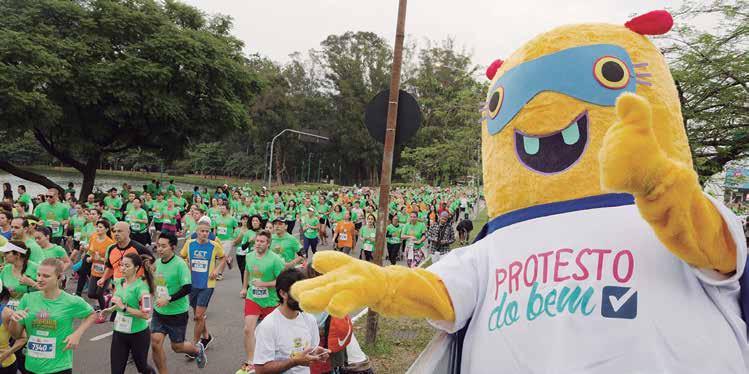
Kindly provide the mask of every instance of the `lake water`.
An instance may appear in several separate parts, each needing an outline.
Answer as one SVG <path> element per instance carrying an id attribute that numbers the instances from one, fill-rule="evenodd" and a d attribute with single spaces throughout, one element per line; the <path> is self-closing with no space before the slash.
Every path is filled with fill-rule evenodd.
<path id="1" fill-rule="evenodd" d="M 131 185 L 133 190 L 138 190 L 142 191 L 142 186 L 149 183 L 151 181 L 136 178 L 105 176 L 97 176 L 94 187 L 94 192 L 98 189 L 105 191 L 113 187 L 121 190 L 122 184 L 126 182 Z M 44 186 L 22 179 L 10 174 L 0 171 L 0 183 L 11 183 L 14 195 L 14 199 L 18 197 L 17 190 L 17 186 L 21 184 L 25 185 L 28 193 L 33 197 L 46 192 L 46 188 Z M 82 177 L 80 174 L 55 171 L 44 172 L 44 175 L 64 188 L 67 188 L 68 183 L 73 182 L 77 193 L 79 192 L 82 184 Z M 193 185 L 184 184 L 175 182 L 176 187 L 183 191 L 192 191 Z M 168 182 L 162 182 L 162 187 L 168 186 Z"/>

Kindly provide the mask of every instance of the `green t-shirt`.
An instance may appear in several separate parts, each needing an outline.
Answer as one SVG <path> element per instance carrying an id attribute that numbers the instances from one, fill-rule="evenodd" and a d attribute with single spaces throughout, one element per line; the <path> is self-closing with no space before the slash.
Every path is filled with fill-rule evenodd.
<path id="1" fill-rule="evenodd" d="M 141 222 L 134 222 L 134 220 L 148 220 L 147 213 L 142 208 L 136 210 L 134 209 L 129 212 L 125 218 L 125 221 L 129 223 L 131 231 L 135 233 L 143 233 L 147 231 L 147 223 Z"/>
<path id="2" fill-rule="evenodd" d="M 108 210 L 104 210 L 103 212 L 102 210 L 102 218 L 107 220 L 108 222 L 109 220 L 110 225 L 114 226 L 118 221 L 118 220 L 112 212 Z"/>
<path id="3" fill-rule="evenodd" d="M 208 209 L 206 213 L 208 215 L 212 222 L 218 218 L 221 214 L 218 207 L 212 207 Z"/>
<path id="4" fill-rule="evenodd" d="M 35 291 L 36 289 L 20 283 L 20 279 L 13 275 L 13 267 L 10 263 L 3 267 L 0 277 L 3 283 L 3 286 L 9 290 L 11 300 L 8 302 L 8 306 L 11 306 L 14 310 L 23 295 L 31 291 Z M 28 261 L 26 270 L 23 274 L 32 279 L 37 280 L 37 272 L 38 264 L 34 262 Z"/>
<path id="5" fill-rule="evenodd" d="M 80 241 L 83 243 L 88 243 L 91 235 L 95 234 L 96 228 L 95 223 L 91 222 L 87 222 L 84 226 L 82 230 L 81 237 Z"/>
<path id="6" fill-rule="evenodd" d="M 279 300 L 276 292 L 275 287 L 256 287 L 252 285 L 253 280 L 258 279 L 264 282 L 269 282 L 275 280 L 284 268 L 285 264 L 282 258 L 272 251 L 266 251 L 262 258 L 257 258 L 257 251 L 252 251 L 246 257 L 246 269 L 249 274 L 248 288 L 246 298 L 253 301 L 263 308 L 272 307 L 279 304 Z"/>
<path id="7" fill-rule="evenodd" d="M 135 309 L 140 309 L 140 302 L 142 297 L 150 293 L 148 286 L 142 279 L 137 279 L 134 283 L 124 286 L 124 278 L 114 280 L 116 287 L 114 296 L 119 297 L 127 307 Z M 146 319 L 139 318 L 127 312 L 117 311 L 116 317 L 114 323 L 114 330 L 122 333 L 131 334 L 140 332 L 148 328 L 148 323 Z"/>
<path id="8" fill-rule="evenodd" d="M 59 202 L 53 205 L 45 202 L 37 206 L 34 211 L 34 215 L 45 222 L 45 226 L 49 227 L 52 231 L 52 237 L 63 237 L 63 228 L 62 221 L 69 219 L 69 207 L 65 204 Z"/>
<path id="9" fill-rule="evenodd" d="M 17 201 L 26 203 L 27 208 L 27 212 L 31 212 L 32 204 L 32 200 L 29 194 L 28 193 L 24 193 L 18 197 Z"/>
<path id="10" fill-rule="evenodd" d="M 270 249 L 277 254 L 287 263 L 292 261 L 296 258 L 297 254 L 301 248 L 301 245 L 299 241 L 295 236 L 286 233 L 280 237 L 275 234 L 272 235 L 272 240 L 270 245 Z"/>
<path id="11" fill-rule="evenodd" d="M 163 210 L 161 210 L 161 222 L 165 224 L 176 225 L 176 217 L 177 217 L 179 213 L 179 209 L 175 207 L 171 208 L 169 208 L 165 206 Z"/>
<path id="12" fill-rule="evenodd" d="M 309 225 L 315 228 L 309 228 L 304 231 L 304 236 L 309 239 L 314 239 L 318 237 L 318 231 L 316 228 L 319 224 L 319 218 L 316 216 L 308 217 L 310 216 L 305 215 L 302 220 L 303 225 Z"/>
<path id="13" fill-rule="evenodd" d="M 334 211 L 329 214 L 331 225 L 332 225 L 340 221 L 342 221 L 345 213 L 344 211 L 338 212 L 337 212 Z"/>
<path id="14" fill-rule="evenodd" d="M 252 249 L 252 243 L 247 249 L 243 249 L 244 245 L 249 242 L 253 242 L 256 236 L 256 235 L 255 231 L 251 230 L 247 230 L 243 235 L 242 233 L 242 238 L 240 244 L 240 246 L 236 248 L 236 251 L 237 255 L 245 255 L 251 251 Z"/>
<path id="15" fill-rule="evenodd" d="M 106 209 L 112 211 L 118 219 L 121 218 L 122 215 L 120 210 L 123 204 L 122 200 L 118 197 L 106 196 L 103 201 Z"/>
<path id="16" fill-rule="evenodd" d="M 42 249 L 43 257 L 44 259 L 49 258 L 56 258 L 60 259 L 65 257 L 68 255 L 67 254 L 66 250 L 62 247 L 58 245 L 52 245 L 54 246 L 44 249 Z M 42 262 L 37 262 L 40 263 Z"/>
<path id="17" fill-rule="evenodd" d="M 196 232 L 197 228 L 197 223 L 194 218 L 190 215 L 187 215 L 183 220 L 183 225 L 187 233 L 191 234 L 192 233 Z M 188 236 L 190 235 L 186 235 L 186 237 Z"/>
<path id="18" fill-rule="evenodd" d="M 365 225 L 361 227 L 360 236 L 363 240 L 362 244 L 361 249 L 370 252 L 374 250 L 376 234 L 376 229 L 373 227 L 369 227 Z"/>
<path id="19" fill-rule="evenodd" d="M 164 221 L 163 218 L 164 211 L 165 211 L 168 205 L 166 204 L 168 204 L 166 200 L 158 201 L 159 200 L 154 200 L 152 204 L 152 208 L 151 209 L 152 211 L 153 221 L 157 223 L 161 223 Z"/>
<path id="20" fill-rule="evenodd" d="M 420 240 L 427 231 L 426 227 L 423 222 L 418 222 L 413 225 L 408 223 L 403 226 L 402 236 L 403 235 L 415 236 L 416 240 Z M 414 244 L 414 249 L 419 249 L 425 245 L 425 241 L 418 244 Z"/>
<path id="21" fill-rule="evenodd" d="M 234 238 L 234 231 L 238 224 L 237 220 L 231 215 L 225 216 L 219 216 L 214 220 L 212 220 L 212 224 L 216 231 L 216 237 L 220 240 L 225 241 Z"/>
<path id="22" fill-rule="evenodd" d="M 38 264 L 42 262 L 46 258 L 44 253 L 42 249 L 36 242 L 33 238 L 29 238 L 24 243 L 29 251 L 29 261 L 34 262 Z"/>
<path id="23" fill-rule="evenodd" d="M 73 238 L 80 241 L 83 235 L 83 230 L 87 222 L 86 218 L 80 215 L 76 215 L 70 218 L 70 222 L 68 223 L 72 226 L 73 230 Z"/>
<path id="24" fill-rule="evenodd" d="M 156 306 L 156 301 L 160 297 L 173 295 L 185 285 L 191 284 L 191 273 L 186 263 L 182 259 L 175 255 L 169 261 L 165 263 L 161 260 L 156 260 L 156 268 L 154 274 L 154 281 L 156 288 L 156 297 L 154 310 L 160 314 L 165 315 L 174 315 L 187 312 L 189 308 L 188 299 L 187 295 L 176 300 L 173 300 L 163 307 Z"/>
<path id="25" fill-rule="evenodd" d="M 65 350 L 66 343 L 64 341 L 74 330 L 73 319 L 84 319 L 93 313 L 93 309 L 83 298 L 62 291 L 56 299 L 45 299 L 42 292 L 33 292 L 25 294 L 21 299 L 18 309 L 27 311 L 27 317 L 19 322 L 24 326 L 28 337 L 25 366 L 28 371 L 41 374 L 57 372 L 73 368 L 73 350 Z"/>
<path id="26" fill-rule="evenodd" d="M 403 226 L 399 224 L 397 227 L 391 224 L 386 227 L 387 233 L 387 243 L 390 244 L 397 244 L 401 243 L 401 239 L 400 238 L 402 231 Z"/>

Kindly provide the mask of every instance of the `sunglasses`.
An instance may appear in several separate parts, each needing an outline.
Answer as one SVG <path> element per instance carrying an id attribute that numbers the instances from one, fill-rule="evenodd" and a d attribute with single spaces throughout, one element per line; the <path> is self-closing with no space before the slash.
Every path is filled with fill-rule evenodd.
<path id="1" fill-rule="evenodd" d="M 45 195 L 46 198 L 53 198 L 56 196 L 54 195 Z"/>

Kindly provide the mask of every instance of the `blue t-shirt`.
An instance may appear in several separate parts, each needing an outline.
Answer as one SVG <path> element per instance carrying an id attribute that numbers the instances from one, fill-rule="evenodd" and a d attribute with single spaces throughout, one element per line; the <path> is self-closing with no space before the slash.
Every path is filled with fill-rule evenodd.
<path id="1" fill-rule="evenodd" d="M 9 230 L 6 232 L 0 231 L 0 235 L 1 235 L 10 241 L 12 232 L 13 231 Z"/>
<path id="2" fill-rule="evenodd" d="M 186 244 L 182 251 L 181 256 L 187 258 L 187 263 L 191 272 L 192 288 L 204 289 L 205 288 L 215 288 L 216 279 L 209 279 L 209 275 L 214 269 L 216 265 L 216 257 L 220 258 L 224 256 L 223 249 L 219 242 L 210 240 L 205 243 L 201 244 L 196 240 L 189 240 Z"/>

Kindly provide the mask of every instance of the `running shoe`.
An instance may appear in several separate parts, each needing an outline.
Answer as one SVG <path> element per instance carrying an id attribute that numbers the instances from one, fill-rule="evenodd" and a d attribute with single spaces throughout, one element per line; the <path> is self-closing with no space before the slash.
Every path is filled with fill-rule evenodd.
<path id="1" fill-rule="evenodd" d="M 200 341 L 206 349 L 208 348 L 209 344 L 210 344 L 215 340 L 211 333 L 207 339 L 203 338 L 200 339 Z"/>
<path id="2" fill-rule="evenodd" d="M 205 353 L 205 348 L 202 343 L 198 342 L 196 345 L 197 349 L 198 347 L 198 352 L 195 359 L 198 368 L 201 369 L 205 368 L 205 367 L 207 363 L 207 357 Z"/>
<path id="3" fill-rule="evenodd" d="M 227 261 L 226 264 L 229 270 L 230 268 L 230 271 L 233 267 L 233 261 Z"/>
<path id="4" fill-rule="evenodd" d="M 224 278 L 223 274 L 222 273 L 218 273 L 216 277 L 217 282 L 218 281 L 222 281 Z"/>
<path id="5" fill-rule="evenodd" d="M 243 363 L 239 370 L 236 371 L 235 374 L 253 374 L 255 373 L 255 369 L 253 364 L 246 362 L 244 363 Z"/>
<path id="6" fill-rule="evenodd" d="M 187 353 L 186 352 L 185 356 L 188 360 L 192 360 L 196 359 L 196 355 L 191 354 Z"/>

